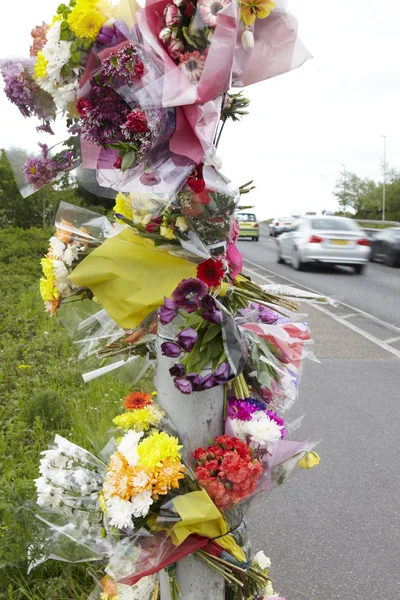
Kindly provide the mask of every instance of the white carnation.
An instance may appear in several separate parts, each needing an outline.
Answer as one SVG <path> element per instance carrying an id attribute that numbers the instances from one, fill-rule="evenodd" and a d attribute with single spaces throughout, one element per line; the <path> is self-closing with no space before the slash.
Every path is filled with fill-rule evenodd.
<path id="1" fill-rule="evenodd" d="M 110 519 L 110 525 L 119 529 L 126 528 L 132 526 L 132 517 L 134 513 L 135 509 L 131 502 L 127 501 L 116 496 L 107 500 L 108 515 Z"/>
<path id="2" fill-rule="evenodd" d="M 66 265 L 71 266 L 74 261 L 77 260 L 79 252 L 78 248 L 75 246 L 68 245 L 64 252 L 62 257 L 63 261 Z"/>
<path id="3" fill-rule="evenodd" d="M 153 501 L 150 490 L 146 490 L 136 495 L 131 499 L 131 503 L 133 508 L 133 515 L 138 518 L 146 516 Z"/>
<path id="4" fill-rule="evenodd" d="M 131 467 L 136 467 L 139 461 L 139 457 L 137 447 L 140 440 L 143 436 L 143 432 L 138 433 L 132 430 L 127 432 L 120 443 L 118 447 L 118 451 L 122 453 L 125 457 Z"/>
<path id="5" fill-rule="evenodd" d="M 65 248 L 65 244 L 55 236 L 50 237 L 50 246 L 52 251 L 54 255 L 57 259 L 62 259 L 63 257 L 63 253 Z"/>
<path id="6" fill-rule="evenodd" d="M 254 557 L 253 559 L 253 563 L 263 570 L 268 569 L 271 565 L 271 561 L 269 557 L 267 557 L 263 551 L 259 551 Z"/>

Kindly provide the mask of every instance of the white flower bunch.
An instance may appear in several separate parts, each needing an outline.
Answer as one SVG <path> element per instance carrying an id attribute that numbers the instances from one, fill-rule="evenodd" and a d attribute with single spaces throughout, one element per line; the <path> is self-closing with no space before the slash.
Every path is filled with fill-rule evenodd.
<path id="1" fill-rule="evenodd" d="M 264 446 L 270 447 L 282 438 L 282 432 L 283 426 L 280 426 L 263 411 L 258 411 L 253 413 L 250 421 L 244 421 L 237 419 L 231 419 L 230 422 L 235 436 L 246 442 L 249 438 L 251 447 Z"/>

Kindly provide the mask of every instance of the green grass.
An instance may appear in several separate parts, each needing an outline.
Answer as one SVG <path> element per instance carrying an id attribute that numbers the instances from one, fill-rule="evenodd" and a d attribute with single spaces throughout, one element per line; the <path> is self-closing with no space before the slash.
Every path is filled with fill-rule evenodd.
<path id="1" fill-rule="evenodd" d="M 44 311 L 38 290 L 38 281 L 41 271 L 39 261 L 46 249 L 51 231 L 8 229 L 0 231 L 0 275 L 2 283 L 0 298 L 0 424 L 0 600 L 86 600 L 93 583 L 85 565 L 71 565 L 50 560 L 27 575 L 27 553 L 31 544 L 40 544 L 43 534 L 39 521 L 35 517 L 35 493 L 33 479 L 37 477 L 40 454 L 58 433 L 87 448 L 90 440 L 98 448 L 106 437 L 113 417 L 120 412 L 122 399 L 131 389 L 131 384 L 119 376 L 104 376 L 84 385 L 71 342 L 57 317 L 50 318 Z M 149 374 L 136 389 L 151 389 L 152 383 Z"/>

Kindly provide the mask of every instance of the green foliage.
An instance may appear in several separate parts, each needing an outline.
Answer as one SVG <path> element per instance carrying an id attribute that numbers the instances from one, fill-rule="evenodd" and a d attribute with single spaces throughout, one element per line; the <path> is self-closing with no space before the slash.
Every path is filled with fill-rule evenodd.
<path id="1" fill-rule="evenodd" d="M 346 171 L 342 173 L 335 187 L 334 194 L 345 213 L 350 207 L 355 213 L 356 218 L 361 219 L 379 220 L 382 218 L 383 184 L 382 182 L 377 183 L 367 178 L 360 178 L 354 173 Z M 386 183 L 385 219 L 391 221 L 400 221 L 400 173 L 394 170 L 387 172 Z"/>
<path id="2" fill-rule="evenodd" d="M 10 228 L 0 231 L 0 274 L 2 285 L 0 300 L 1 327 L 0 344 L 0 591 L 0 600 L 86 600 L 93 583 L 85 565 L 68 565 L 51 561 L 33 569 L 30 575 L 26 575 L 28 548 L 44 543 L 43 527 L 35 517 L 35 493 L 33 479 L 38 477 L 38 465 L 40 454 L 58 433 L 83 446 L 100 449 L 107 439 L 112 418 L 121 411 L 122 398 L 132 389 L 130 383 L 119 376 L 104 376 L 84 385 L 74 354 L 74 349 L 57 317 L 49 318 L 44 311 L 38 288 L 38 280 L 41 274 L 40 259 L 47 249 L 51 230 Z M 152 383 L 149 377 L 137 388 L 152 391 Z"/>

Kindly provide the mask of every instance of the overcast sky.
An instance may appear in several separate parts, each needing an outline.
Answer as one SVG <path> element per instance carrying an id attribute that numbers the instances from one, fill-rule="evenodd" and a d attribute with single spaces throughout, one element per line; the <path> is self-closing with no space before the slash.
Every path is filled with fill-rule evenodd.
<path id="1" fill-rule="evenodd" d="M 335 209 L 337 203 L 331 192 L 344 164 L 349 171 L 375 179 L 380 179 L 383 154 L 383 135 L 387 135 L 387 161 L 391 167 L 400 167 L 400 44 L 398 30 L 400 11 L 398 0 L 335 0 L 289 0 L 291 10 L 299 19 L 301 37 L 314 58 L 299 69 L 288 74 L 247 88 L 245 94 L 251 99 L 250 114 L 239 124 L 230 124 L 224 133 L 219 152 L 223 160 L 223 170 L 240 184 L 254 178 L 257 188 L 246 200 L 255 205 L 259 217 L 284 216 L 292 211 Z M 0 38 L 0 57 L 27 55 L 30 43 L 29 33 L 34 25 L 50 18 L 58 3 L 51 0 L 18 0 L 3 7 L 2 34 Z M 0 147 L 34 145 L 34 136 L 27 135 L 28 125 L 0 91 L 1 126 L 0 131 Z"/>

